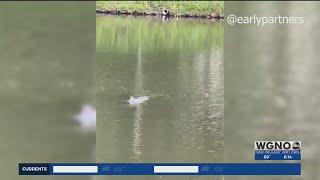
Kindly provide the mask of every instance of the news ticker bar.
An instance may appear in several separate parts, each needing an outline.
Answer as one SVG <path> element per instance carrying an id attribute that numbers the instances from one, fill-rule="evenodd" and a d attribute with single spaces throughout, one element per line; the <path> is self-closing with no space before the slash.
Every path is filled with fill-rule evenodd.
<path id="1" fill-rule="evenodd" d="M 301 175 L 301 163 L 19 163 L 19 175 Z"/>

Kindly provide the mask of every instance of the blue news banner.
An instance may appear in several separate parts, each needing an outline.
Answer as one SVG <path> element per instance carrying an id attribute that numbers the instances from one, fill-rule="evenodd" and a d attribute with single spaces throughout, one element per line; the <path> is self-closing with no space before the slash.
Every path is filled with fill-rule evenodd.
<path id="1" fill-rule="evenodd" d="M 301 175 L 301 163 L 19 163 L 19 175 Z"/>
<path id="2" fill-rule="evenodd" d="M 301 160 L 301 154 L 300 150 L 256 150 L 255 153 L 255 160 Z"/>

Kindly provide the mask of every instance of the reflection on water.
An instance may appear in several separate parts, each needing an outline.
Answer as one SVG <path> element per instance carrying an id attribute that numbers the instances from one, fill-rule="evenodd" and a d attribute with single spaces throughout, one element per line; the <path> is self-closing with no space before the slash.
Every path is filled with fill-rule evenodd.
<path id="1" fill-rule="evenodd" d="M 142 130 L 142 121 L 143 109 L 142 104 L 138 104 L 136 107 L 134 114 L 134 120 L 133 124 L 134 128 L 133 129 L 133 140 L 132 144 L 133 158 L 137 161 L 141 160 L 140 159 L 142 154 L 141 149 L 142 143 L 142 135 L 143 137 Z M 139 47 L 137 55 L 137 64 L 135 76 L 135 80 L 134 95 L 140 95 L 144 94 L 143 85 L 143 78 L 142 67 L 141 48 L 139 44 Z"/>
<path id="2" fill-rule="evenodd" d="M 97 159 L 101 162 L 218 162 L 223 160 L 223 107 L 224 103 L 223 62 L 223 24 L 199 20 L 178 20 L 174 19 L 164 20 L 157 18 L 141 18 L 104 16 L 97 18 L 97 61 L 96 65 L 97 89 L 97 115 L 98 119 L 97 138 Z M 149 100 L 135 106 L 128 105 L 127 100 L 131 97 L 150 96 Z M 200 177 L 187 177 L 187 179 L 197 179 Z M 176 177 L 175 179 L 186 179 L 186 177 Z M 102 180 L 109 177 L 101 177 Z"/>
<path id="3" fill-rule="evenodd" d="M 319 179 L 320 155 L 319 157 L 320 105 L 319 93 L 320 89 L 320 82 L 318 78 L 320 74 L 319 52 L 318 48 L 320 37 L 318 31 L 320 24 L 318 13 L 320 9 L 320 4 L 311 2 L 246 2 L 232 3 L 226 2 L 226 6 L 233 7 L 228 9 L 233 14 L 249 14 L 253 12 L 262 16 L 278 15 L 287 16 L 303 16 L 306 22 L 302 25 L 270 25 L 263 27 L 249 26 L 227 26 L 226 46 L 229 51 L 225 55 L 226 60 L 225 67 L 225 141 L 226 161 L 253 161 L 254 140 L 302 140 L 302 176 L 296 177 L 285 176 L 267 177 L 229 177 L 225 179 L 271 179 L 282 180 L 295 179 L 304 180 Z"/>
<path id="4" fill-rule="evenodd" d="M 94 53 L 95 31 L 91 27 L 95 26 L 95 14 L 90 9 L 95 7 L 95 3 L 91 3 L 47 2 L 43 3 L 39 2 L 0 2 L 0 93 L 0 173 L 0 179 L 5 180 L 26 179 L 24 180 L 43 179 L 89 179 L 89 177 L 71 177 L 53 176 L 39 177 L 29 176 L 19 177 L 17 173 L 18 163 L 23 162 L 90 162 L 95 161 L 94 147 L 95 143 L 95 133 L 82 133 L 73 118 L 81 109 L 81 105 L 87 103 L 94 104 L 95 99 L 94 70 Z"/>

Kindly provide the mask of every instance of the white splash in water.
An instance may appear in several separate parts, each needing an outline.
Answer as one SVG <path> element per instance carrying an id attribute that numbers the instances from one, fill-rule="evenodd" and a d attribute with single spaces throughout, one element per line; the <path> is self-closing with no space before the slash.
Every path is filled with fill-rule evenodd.
<path id="1" fill-rule="evenodd" d="M 87 105 L 83 105 L 81 111 L 73 118 L 80 124 L 81 128 L 82 129 L 88 131 L 94 131 L 96 128 L 96 111 L 95 107 L 94 107 L 90 105 L 86 104 Z"/>
<path id="2" fill-rule="evenodd" d="M 131 96 L 129 100 L 127 102 L 131 105 L 135 105 L 140 104 L 148 100 L 149 100 L 149 96 L 143 96 L 135 98 L 136 97 Z"/>

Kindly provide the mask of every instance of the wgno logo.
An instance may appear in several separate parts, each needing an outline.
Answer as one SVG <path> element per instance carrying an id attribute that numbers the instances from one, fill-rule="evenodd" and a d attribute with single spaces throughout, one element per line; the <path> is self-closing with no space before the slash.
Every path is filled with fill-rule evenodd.
<path id="1" fill-rule="evenodd" d="M 301 148 L 301 142 L 299 141 L 255 141 L 255 150 L 300 150 Z"/>

